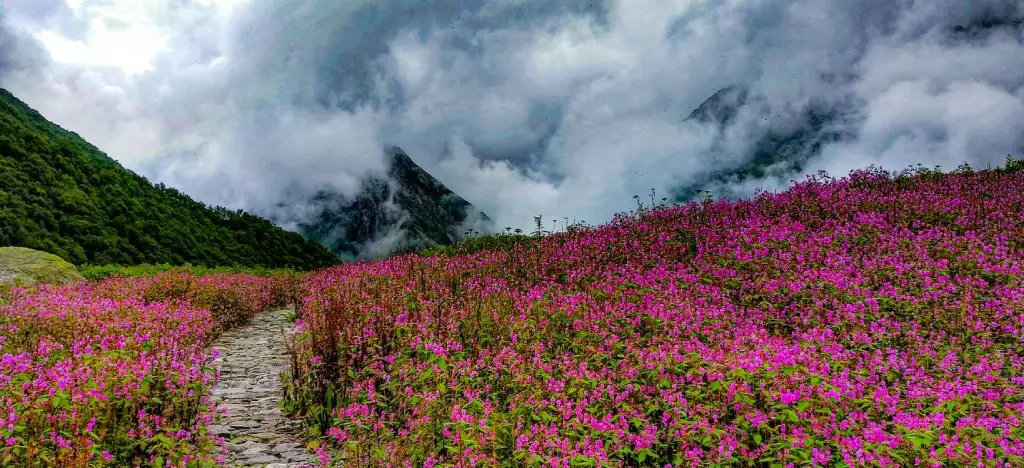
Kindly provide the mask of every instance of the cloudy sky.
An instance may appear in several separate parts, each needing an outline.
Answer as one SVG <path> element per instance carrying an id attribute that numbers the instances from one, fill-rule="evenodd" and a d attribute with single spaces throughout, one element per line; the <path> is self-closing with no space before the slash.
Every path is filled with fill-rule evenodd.
<path id="1" fill-rule="evenodd" d="M 134 171 L 180 189 L 205 202 L 252 210 L 288 224 L 302 217 L 301 201 L 321 187 L 354 194 L 363 175 L 382 168 L 382 147 L 397 144 L 445 184 L 505 225 L 528 228 L 534 214 L 603 222 L 655 188 L 661 195 L 700 180 L 707 172 L 741 166 L 762 137 L 799 126 L 810 106 L 841 109 L 828 124 L 851 135 L 816 152 L 802 173 L 824 169 L 837 176 L 874 163 L 894 170 L 918 163 L 952 168 L 965 161 L 979 168 L 1024 150 L 1024 0 L 957 0 L 627 0 L 458 0 L 0 0 L 0 83 L 53 121 L 79 134 Z M 726 127 L 684 119 L 707 98 L 730 84 L 743 87 L 755 96 Z M 795 173 L 746 182 L 741 189 L 778 188 L 804 174 Z"/>

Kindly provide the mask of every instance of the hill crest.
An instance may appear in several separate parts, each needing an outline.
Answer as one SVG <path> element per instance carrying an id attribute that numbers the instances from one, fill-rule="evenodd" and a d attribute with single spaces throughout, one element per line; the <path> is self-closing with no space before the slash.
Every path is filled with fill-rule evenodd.
<path id="1" fill-rule="evenodd" d="M 208 266 L 288 267 L 303 269 L 324 267 L 336 262 L 332 255 L 320 246 L 257 216 L 238 210 L 207 206 L 172 188 L 156 184 L 125 168 L 79 136 L 53 123 L 6 90 L 0 89 L 0 246 L 21 246 L 53 253 L 75 264 L 189 263 Z"/>

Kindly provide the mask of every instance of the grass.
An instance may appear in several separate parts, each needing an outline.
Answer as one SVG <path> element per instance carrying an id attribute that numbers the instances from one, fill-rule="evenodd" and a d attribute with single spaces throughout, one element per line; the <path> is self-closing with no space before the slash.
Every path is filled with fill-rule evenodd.
<path id="1" fill-rule="evenodd" d="M 86 279 L 95 281 L 110 278 L 140 278 L 149 277 L 171 272 L 185 273 L 195 275 L 228 274 L 246 274 L 256 276 L 265 277 L 283 274 L 293 274 L 295 270 L 283 269 L 236 267 L 211 267 L 184 265 L 158 264 L 143 264 L 130 266 L 112 265 L 83 265 L 78 269 Z"/>

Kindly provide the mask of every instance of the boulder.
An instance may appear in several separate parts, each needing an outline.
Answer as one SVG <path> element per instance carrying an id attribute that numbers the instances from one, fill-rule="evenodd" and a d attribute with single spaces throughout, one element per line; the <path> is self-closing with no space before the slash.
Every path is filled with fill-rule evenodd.
<path id="1" fill-rule="evenodd" d="M 39 283 L 64 284 L 79 281 L 84 279 L 74 265 L 53 254 L 22 247 L 0 247 L 0 283 L 17 283 L 28 285 Z"/>

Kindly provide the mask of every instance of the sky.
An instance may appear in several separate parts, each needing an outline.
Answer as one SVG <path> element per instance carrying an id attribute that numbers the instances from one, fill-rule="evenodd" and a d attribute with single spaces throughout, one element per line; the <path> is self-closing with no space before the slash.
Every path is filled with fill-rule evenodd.
<path id="1" fill-rule="evenodd" d="M 397 144 L 430 173 L 496 220 L 496 225 L 530 229 L 534 215 L 602 223 L 635 206 L 633 195 L 663 194 L 702 180 L 711 172 L 742 166 L 762 138 L 799 127 L 812 107 L 830 109 L 829 124 L 849 136 L 825 145 L 799 170 L 713 189 L 751 195 L 757 187 L 774 191 L 821 169 L 837 177 L 872 164 L 895 170 L 919 163 L 951 169 L 965 162 L 977 168 L 1000 163 L 1024 149 L 1024 2 L 1009 0 L 719 0 L 567 0 L 561 1 L 497 0 L 0 0 L 0 84 L 56 123 L 76 132 L 130 169 L 181 190 L 206 203 L 254 211 L 290 229 L 310 215 L 309 196 L 323 188 L 354 195 L 366 174 L 383 169 L 383 147 Z M 743 86 L 752 96 L 727 126 L 685 119 L 708 97 L 726 86 Z"/>

